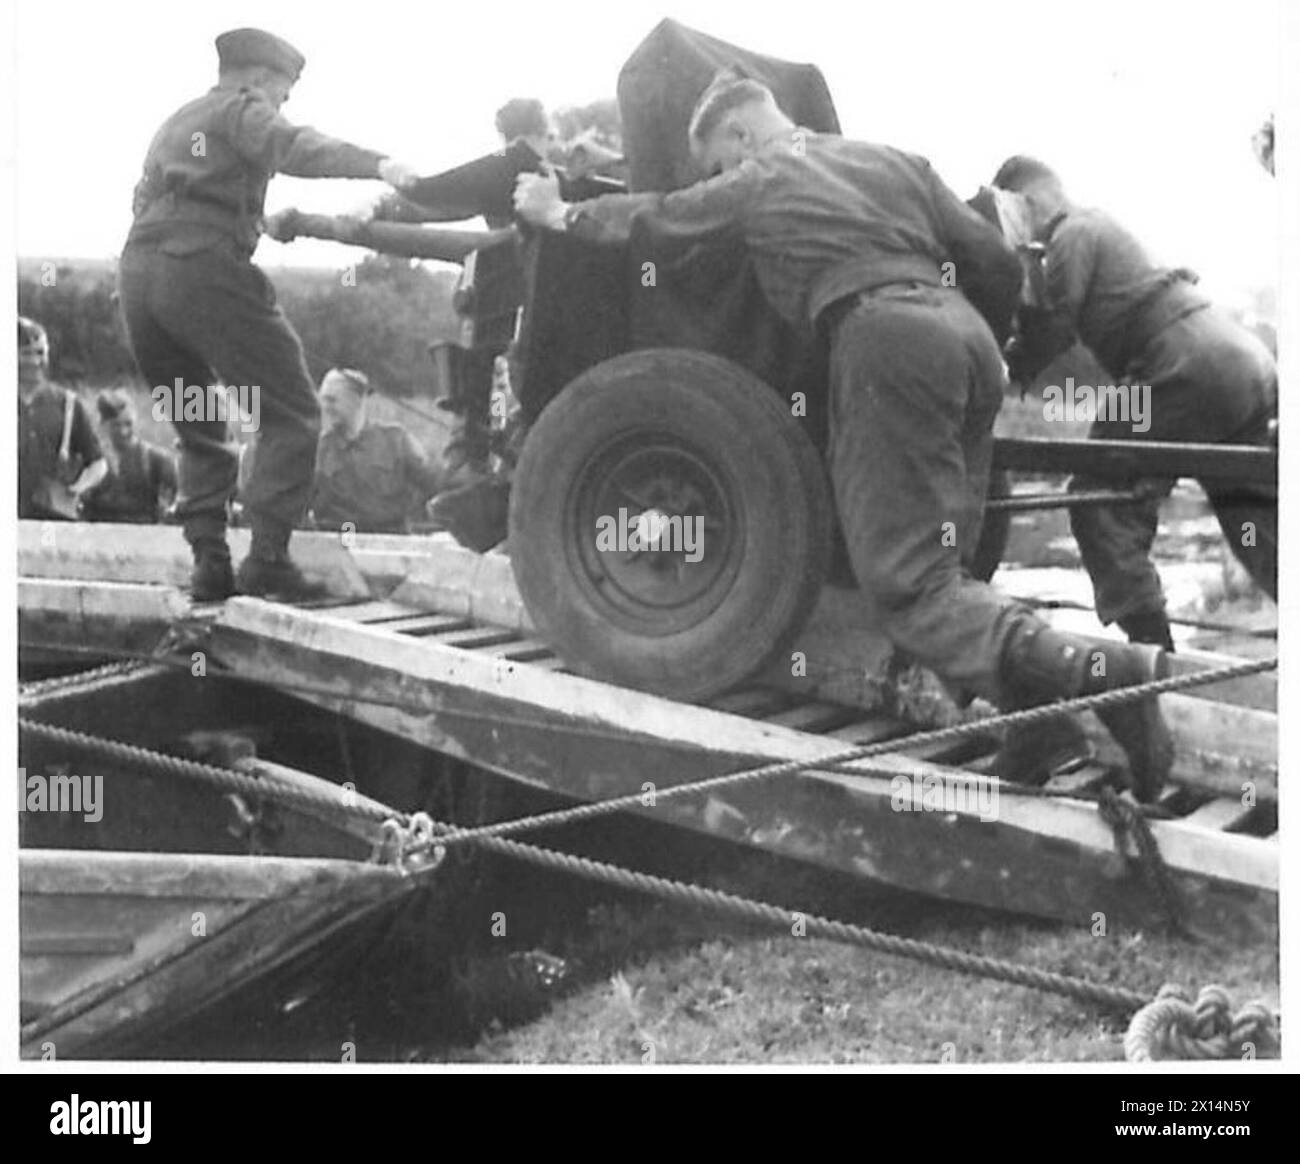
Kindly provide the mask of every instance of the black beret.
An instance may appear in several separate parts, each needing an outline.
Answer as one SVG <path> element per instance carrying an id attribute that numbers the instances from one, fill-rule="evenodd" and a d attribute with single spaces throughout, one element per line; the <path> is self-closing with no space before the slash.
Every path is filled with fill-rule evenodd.
<path id="1" fill-rule="evenodd" d="M 268 32 L 253 28 L 242 28 L 224 32 L 215 39 L 221 69 L 260 66 L 270 68 L 297 81 L 305 64 L 304 55 L 286 41 Z"/>

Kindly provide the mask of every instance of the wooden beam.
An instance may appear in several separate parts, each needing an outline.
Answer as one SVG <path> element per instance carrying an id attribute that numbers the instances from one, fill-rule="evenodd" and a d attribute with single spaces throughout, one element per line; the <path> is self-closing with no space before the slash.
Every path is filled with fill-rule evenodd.
<path id="1" fill-rule="evenodd" d="M 815 762 L 844 748 L 841 742 L 521 665 L 502 670 L 500 660 L 245 598 L 230 602 L 213 629 L 213 654 L 247 679 L 291 686 L 318 684 L 320 693 L 296 689 L 297 697 L 531 785 L 584 801 L 643 790 L 647 779 L 660 787 L 765 761 L 792 759 Z M 859 766 L 862 775 L 810 771 L 797 777 L 719 789 L 701 797 L 664 799 L 641 810 L 648 817 L 921 892 L 1085 924 L 1098 908 L 1114 918 L 1150 919 L 1153 905 L 1138 873 L 1115 855 L 1113 836 L 1092 804 L 1018 796 L 1003 785 L 995 820 L 969 813 L 898 813 L 893 806 L 895 778 L 965 784 L 967 775 L 895 754 Z M 1244 936 L 1271 933 L 1276 911 L 1276 859 L 1249 836 L 1219 835 L 1207 846 L 1204 832 L 1157 820 L 1152 827 L 1164 859 L 1204 922 Z"/>
<path id="2" fill-rule="evenodd" d="M 1277 449 L 1253 446 L 1117 440 L 1072 440 L 1026 437 L 1016 438 L 1004 437 L 994 441 L 994 467 L 1029 472 L 1084 474 L 1121 479 L 1164 477 L 1189 477 L 1276 487 L 1278 471 Z"/>
<path id="3" fill-rule="evenodd" d="M 175 898 L 189 900 L 266 900 L 326 879 L 396 875 L 393 870 L 358 862 L 333 859 L 235 855 L 204 853 L 164 853 L 84 850 L 23 849 L 19 850 L 20 892 L 35 895 L 107 895 L 117 897 Z"/>

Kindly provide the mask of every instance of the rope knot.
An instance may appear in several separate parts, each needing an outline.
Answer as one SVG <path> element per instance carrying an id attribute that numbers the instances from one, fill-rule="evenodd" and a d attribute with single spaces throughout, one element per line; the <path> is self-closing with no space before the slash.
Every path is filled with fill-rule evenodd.
<path id="1" fill-rule="evenodd" d="M 1211 985 L 1202 989 L 1193 1005 L 1186 991 L 1174 984 L 1165 984 L 1159 991 L 1155 999 L 1134 1014 L 1124 1039 L 1125 1058 L 1135 1062 L 1177 1059 L 1205 1059 L 1252 1058 L 1260 1053 L 1275 1054 L 1278 1046 L 1275 1016 L 1262 1003 L 1252 1002 L 1233 1015 L 1229 996 L 1223 986 Z"/>

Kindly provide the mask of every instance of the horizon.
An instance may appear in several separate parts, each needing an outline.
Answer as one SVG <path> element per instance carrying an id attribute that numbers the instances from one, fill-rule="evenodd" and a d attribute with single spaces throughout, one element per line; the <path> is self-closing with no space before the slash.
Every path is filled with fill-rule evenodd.
<path id="1" fill-rule="evenodd" d="M 214 35 L 243 22 L 266 26 L 299 45 L 309 62 L 284 112 L 290 119 L 393 154 L 432 173 L 498 148 L 492 115 L 509 96 L 533 93 L 554 109 L 614 95 L 618 69 L 639 42 L 665 15 L 752 50 L 818 65 L 825 76 L 846 134 L 884 141 L 923 154 L 961 197 L 970 197 L 1010 153 L 1041 155 L 1060 172 L 1078 202 L 1107 209 L 1137 233 L 1160 263 L 1196 269 L 1211 295 L 1241 309 L 1260 290 L 1277 290 L 1281 205 L 1277 185 L 1254 159 L 1249 138 L 1280 101 L 1281 10 L 1273 0 L 1248 0 L 1195 12 L 1170 1 L 1099 0 L 1070 31 L 1070 60 L 1059 58 L 1060 29 L 1044 22 L 1037 0 L 1013 0 L 976 10 L 949 0 L 923 9 L 865 11 L 857 22 L 864 36 L 842 36 L 846 17 L 822 0 L 801 5 L 799 19 L 717 1 L 687 12 L 641 0 L 610 11 L 591 0 L 567 0 L 563 22 L 536 8 L 428 13 L 374 0 L 360 29 L 352 16 L 289 0 L 274 7 L 234 0 L 216 17 L 151 0 L 131 0 L 126 9 L 134 31 L 122 42 L 124 12 L 77 0 L 17 11 L 16 251 L 27 260 L 115 258 L 129 225 L 131 193 L 148 140 L 166 115 L 215 82 Z M 346 213 L 387 188 L 378 182 L 276 178 L 267 199 L 267 213 L 293 205 L 323 213 Z M 277 243 L 262 242 L 256 259 L 267 267 L 345 267 L 368 251 L 321 242 Z M 91 106 L 62 77 L 97 75 L 106 44 L 115 44 L 116 66 L 108 93 Z M 1001 53 L 971 53 L 970 45 L 987 46 L 991 18 L 996 20 Z M 59 43 L 58 84 L 52 87 L 44 45 Z M 65 181 L 71 162 L 100 195 L 87 201 L 84 180 Z M 575 30 L 572 52 L 552 40 L 556 28 Z"/>

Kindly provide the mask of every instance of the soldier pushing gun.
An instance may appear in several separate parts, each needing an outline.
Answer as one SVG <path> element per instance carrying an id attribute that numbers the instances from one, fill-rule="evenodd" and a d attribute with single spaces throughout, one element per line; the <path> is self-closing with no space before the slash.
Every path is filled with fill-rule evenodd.
<path id="1" fill-rule="evenodd" d="M 235 577 L 226 540 L 228 507 L 236 485 L 238 459 L 223 416 L 173 420 L 181 443 L 177 512 L 194 557 L 191 591 L 195 601 L 220 601 L 235 591 L 290 601 L 313 593 L 287 553 L 291 532 L 303 517 L 312 484 L 321 413 L 300 341 L 278 305 L 270 280 L 250 261 L 261 232 L 266 185 L 275 172 L 308 178 L 382 179 L 400 190 L 415 180 L 414 170 L 379 153 L 291 123 L 279 113 L 306 61 L 291 44 L 264 31 L 245 28 L 218 36 L 218 85 L 173 113 L 153 137 L 134 196 L 134 220 L 119 265 L 119 293 L 130 345 L 142 373 L 150 385 L 256 385 L 262 395 L 259 449 L 243 500 L 251 516 L 252 545 Z"/>

